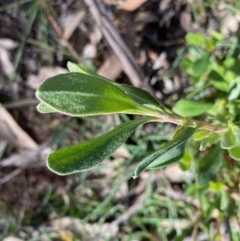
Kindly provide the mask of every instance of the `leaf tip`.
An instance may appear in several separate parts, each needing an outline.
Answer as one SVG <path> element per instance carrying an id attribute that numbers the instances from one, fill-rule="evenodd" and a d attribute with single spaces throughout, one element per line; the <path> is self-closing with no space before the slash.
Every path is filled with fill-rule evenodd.
<path id="1" fill-rule="evenodd" d="M 46 165 L 49 170 L 56 174 L 60 176 L 64 176 L 72 173 L 68 173 L 62 172 L 58 170 L 57 170 L 56 166 L 53 165 L 53 160 L 51 160 L 52 153 L 53 155 L 54 153 L 55 152 L 51 152 L 47 157 L 46 161 Z"/>

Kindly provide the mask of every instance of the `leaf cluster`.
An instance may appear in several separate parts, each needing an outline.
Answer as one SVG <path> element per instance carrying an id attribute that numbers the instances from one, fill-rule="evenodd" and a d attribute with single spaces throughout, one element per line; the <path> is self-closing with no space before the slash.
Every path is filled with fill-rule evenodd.
<path id="1" fill-rule="evenodd" d="M 45 113 L 60 112 L 72 116 L 79 117 L 101 115 L 107 115 L 117 113 L 121 113 L 147 116 L 123 123 L 108 132 L 89 141 L 51 153 L 48 157 L 48 167 L 53 171 L 60 175 L 65 175 L 90 169 L 102 162 L 106 158 L 108 157 L 121 146 L 137 127 L 148 122 L 162 122 L 167 117 L 171 118 L 175 117 L 174 113 L 161 104 L 147 92 L 141 89 L 131 86 L 118 84 L 87 71 L 85 68 L 72 63 L 68 63 L 68 67 L 71 73 L 59 75 L 48 79 L 38 88 L 36 95 L 40 102 L 37 108 L 40 112 Z M 147 168 L 160 168 L 171 164 L 179 160 L 184 154 L 185 144 L 195 131 L 195 128 L 187 126 L 178 131 L 173 140 L 154 152 L 140 163 L 135 172 L 134 177 L 137 177 L 141 172 Z"/>
<path id="2" fill-rule="evenodd" d="M 187 45 L 184 50 L 180 65 L 181 70 L 188 74 L 193 86 L 188 89 L 186 96 L 175 104 L 171 110 L 160 103 L 146 91 L 132 86 L 118 84 L 96 74 L 79 65 L 69 62 L 68 67 L 71 73 L 55 76 L 46 80 L 38 89 L 36 95 L 40 102 L 37 108 L 42 113 L 58 112 L 72 116 L 81 117 L 120 113 L 141 116 L 135 119 L 126 121 L 108 132 L 89 141 L 55 151 L 48 156 L 47 164 L 52 171 L 60 175 L 65 175 L 88 170 L 98 165 L 116 151 L 138 127 L 149 122 L 172 123 L 179 125 L 170 141 L 154 151 L 140 162 L 136 168 L 133 177 L 137 177 L 146 169 L 153 169 L 162 168 L 179 161 L 184 170 L 191 170 L 195 172 L 197 183 L 191 186 L 198 195 L 204 190 L 211 193 L 212 187 L 218 183 L 216 176 L 220 169 L 225 167 L 226 157 L 236 161 L 240 161 L 240 142 L 238 116 L 240 88 L 238 63 L 240 59 L 233 56 L 236 46 L 231 46 L 227 54 L 222 55 L 222 49 L 226 40 L 218 33 L 212 31 L 209 38 L 201 34 L 187 34 Z M 226 193 L 224 184 L 218 189 L 215 201 L 220 202 L 218 210 L 227 210 L 232 199 Z M 216 207 L 216 203 L 212 203 L 211 207 Z M 191 137 L 194 142 L 188 142 Z"/>

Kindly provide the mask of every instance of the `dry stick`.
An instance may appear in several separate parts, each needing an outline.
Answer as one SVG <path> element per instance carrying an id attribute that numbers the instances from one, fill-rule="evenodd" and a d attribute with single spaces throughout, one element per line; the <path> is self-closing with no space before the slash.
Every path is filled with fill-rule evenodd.
<path id="1" fill-rule="evenodd" d="M 31 151 L 28 156 L 26 154 L 26 162 L 22 164 L 17 168 L 13 171 L 8 174 L 2 178 L 0 180 L 0 185 L 1 185 L 9 181 L 13 178 L 19 174 L 25 169 L 31 165 L 36 164 L 43 163 L 43 159 L 44 161 L 46 159 L 46 155 L 51 151 L 47 151 L 47 153 L 45 148 L 46 148 L 45 144 L 41 146 L 38 149 L 34 150 Z M 5 166 L 9 166 L 7 165 L 2 165 Z M 27 149 L 26 151 L 28 152 Z M 44 152 L 45 150 L 45 154 Z M 3 161 L 4 163 L 4 160 Z"/>
<path id="2" fill-rule="evenodd" d="M 89 10 L 92 16 L 101 30 L 106 40 L 113 51 L 119 60 L 125 72 L 128 76 L 132 84 L 137 87 L 142 87 L 151 93 L 152 91 L 148 84 L 144 82 L 144 74 L 136 63 L 135 59 L 130 50 L 126 45 L 122 39 L 116 28 L 113 24 L 111 20 L 108 16 L 108 14 L 104 6 L 100 1 L 92 0 L 84 0 L 86 4 L 89 8 Z"/>
<path id="3" fill-rule="evenodd" d="M 79 25 L 79 24 L 83 19 L 85 17 L 86 11 L 84 10 L 80 10 L 74 17 L 71 22 L 71 24 L 67 26 L 63 32 L 63 40 L 64 38 L 67 42 L 69 40 L 73 33 Z"/>
<path id="4" fill-rule="evenodd" d="M 65 46 L 66 46 L 73 56 L 78 62 L 79 64 L 83 64 L 83 60 L 82 59 L 79 55 L 75 50 L 69 41 L 64 38 L 64 35 L 62 30 L 55 19 L 54 18 L 48 8 L 45 2 L 41 0 L 40 0 L 40 4 L 41 4 L 47 16 L 55 31 L 58 36 L 62 41 Z"/>
<path id="5" fill-rule="evenodd" d="M 30 161 L 21 166 L 16 169 L 4 177 L 0 179 L 0 185 L 1 185 L 9 181 L 16 176 L 22 172 L 22 170 L 26 169 L 31 163 L 32 165 L 32 161 Z"/>
<path id="6" fill-rule="evenodd" d="M 36 142 L 19 126 L 7 110 L 0 104 L 0 139 L 6 140 L 9 144 L 17 148 L 25 148 L 34 150 L 38 149 L 38 146 Z"/>

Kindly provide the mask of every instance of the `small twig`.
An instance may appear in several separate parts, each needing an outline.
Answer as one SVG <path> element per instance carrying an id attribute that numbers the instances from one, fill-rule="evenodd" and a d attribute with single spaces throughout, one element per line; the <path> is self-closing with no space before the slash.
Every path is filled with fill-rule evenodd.
<path id="1" fill-rule="evenodd" d="M 78 62 L 79 64 L 83 64 L 83 60 L 82 59 L 79 55 L 75 50 L 71 44 L 68 40 L 64 38 L 64 34 L 62 30 L 55 19 L 54 18 L 51 13 L 48 7 L 44 1 L 42 0 L 40 0 L 40 2 L 47 16 L 55 31 L 57 35 L 62 41 L 65 46 L 66 46 L 73 56 Z"/>
<path id="2" fill-rule="evenodd" d="M 8 143 L 15 147 L 20 148 L 26 148 L 36 150 L 38 147 L 37 143 L 19 126 L 7 110 L 0 104 L 0 139 L 6 140 Z"/>
<path id="3" fill-rule="evenodd" d="M 1 179 L 0 180 L 0 185 L 1 185 L 9 181 L 13 178 L 19 174 L 30 165 L 35 164 L 43 163 L 44 160 L 45 162 L 46 157 L 51 151 L 51 149 L 45 146 L 45 144 L 41 146 L 36 150 L 26 150 L 19 154 L 20 155 L 24 155 L 24 160 L 26 161 L 19 166 L 13 171 Z M 3 160 L 1 163 L 1 166 L 10 166 L 11 163 L 7 163 Z M 16 158 L 20 158 L 17 154 L 15 158 L 13 158 L 14 163 L 13 162 L 11 166 L 17 164 L 14 160 L 16 160 Z"/>

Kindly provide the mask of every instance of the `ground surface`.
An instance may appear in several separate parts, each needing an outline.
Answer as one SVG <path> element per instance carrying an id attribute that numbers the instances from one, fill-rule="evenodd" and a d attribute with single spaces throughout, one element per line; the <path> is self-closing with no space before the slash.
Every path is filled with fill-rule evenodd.
<path id="1" fill-rule="evenodd" d="M 131 117 L 126 115 L 91 118 L 72 118 L 59 114 L 40 114 L 36 109 L 35 91 L 42 81 L 51 76 L 67 72 L 66 66 L 68 61 L 79 63 L 114 81 L 133 85 L 144 88 L 169 107 L 185 94 L 187 88 L 190 84 L 186 75 L 178 69 L 179 48 L 184 47 L 186 43 L 185 37 L 188 32 L 201 32 L 205 34 L 210 30 L 222 31 L 227 37 L 237 33 L 239 18 L 226 7 L 227 3 L 234 8 L 234 1 L 173 1 L 169 0 L 155 1 L 103 1 L 104 10 L 94 1 L 87 0 L 81 1 L 70 0 L 64 1 L 36 0 L 2 1 L 0 3 L 0 154 L 0 239 L 5 241 L 24 240 L 209 240 L 229 240 L 228 231 L 224 217 L 214 213 L 208 220 L 201 216 L 198 200 L 187 195 L 184 191 L 194 181 L 191 172 L 183 172 L 177 164 L 166 169 L 143 173 L 138 179 L 132 180 L 132 174 L 135 166 L 142 158 L 164 142 L 169 140 L 174 130 L 174 125 L 149 125 L 137 130 L 122 148 L 102 165 L 88 172 L 62 177 L 53 173 L 46 168 L 46 156 L 53 150 L 85 141 L 108 130 L 114 126 Z M 237 213 L 232 225 L 239 230 Z M 103 25 L 102 18 L 108 25 Z"/>

